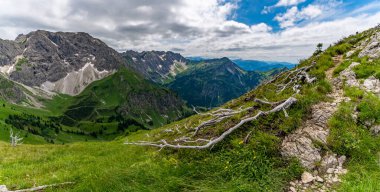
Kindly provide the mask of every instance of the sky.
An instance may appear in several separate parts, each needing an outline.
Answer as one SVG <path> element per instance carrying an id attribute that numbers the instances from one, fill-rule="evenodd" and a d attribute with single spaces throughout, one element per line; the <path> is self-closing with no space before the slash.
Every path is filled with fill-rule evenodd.
<path id="1" fill-rule="evenodd" d="M 234 0 L 0 0 L 0 39 L 15 39 L 18 34 L 25 34 L 38 29 L 53 31 L 86 32 L 103 41 L 118 51 L 133 50 L 141 51 L 160 50 L 178 52 L 185 56 L 197 56 L 210 58 L 221 57 L 275 61 L 285 61 L 295 63 L 310 56 L 318 43 L 323 43 L 325 47 L 348 35 L 368 29 L 380 23 L 380 0 Z"/>

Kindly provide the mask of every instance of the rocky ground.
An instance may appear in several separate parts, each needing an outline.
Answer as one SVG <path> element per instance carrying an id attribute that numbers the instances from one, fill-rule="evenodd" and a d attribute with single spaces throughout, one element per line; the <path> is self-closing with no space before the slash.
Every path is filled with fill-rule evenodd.
<path id="1" fill-rule="evenodd" d="M 333 78 L 332 73 L 336 67 L 342 62 L 342 56 L 334 58 L 335 67 L 332 68 L 326 72 L 327 78 L 333 86 L 332 92 L 328 95 L 332 100 L 329 102 L 321 102 L 313 106 L 311 118 L 304 123 L 304 125 L 284 139 L 282 145 L 282 155 L 288 157 L 295 157 L 300 160 L 301 164 L 308 170 L 303 173 L 300 180 L 290 182 L 289 191 L 293 192 L 300 191 L 326 191 L 334 185 L 340 182 L 339 177 L 348 171 L 342 167 L 347 157 L 343 156 L 339 157 L 337 155 L 330 152 L 324 152 L 320 146 L 326 146 L 329 133 L 329 129 L 327 125 L 328 120 L 338 108 L 339 104 L 344 101 L 348 101 L 349 98 L 343 96 L 342 83 L 336 83 L 336 81 L 342 82 L 343 77 Z"/>

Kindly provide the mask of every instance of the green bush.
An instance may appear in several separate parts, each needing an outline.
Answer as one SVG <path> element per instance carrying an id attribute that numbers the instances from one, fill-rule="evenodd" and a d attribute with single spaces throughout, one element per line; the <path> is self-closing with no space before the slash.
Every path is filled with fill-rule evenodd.
<path id="1" fill-rule="evenodd" d="M 365 92 L 361 89 L 357 87 L 345 87 L 344 90 L 344 95 L 349 97 L 355 101 L 356 101 L 363 98 Z"/>
<path id="2" fill-rule="evenodd" d="M 345 53 L 351 49 L 352 45 L 348 43 L 341 43 L 341 44 L 330 47 L 325 51 L 332 56 L 341 55 L 345 54 Z"/>
<path id="3" fill-rule="evenodd" d="M 359 120 L 362 122 L 374 120 L 376 123 L 380 123 L 380 99 L 376 96 L 371 94 L 367 94 L 360 103 L 357 108 L 358 108 L 359 114 Z"/>
<path id="4" fill-rule="evenodd" d="M 378 78 L 380 73 L 380 60 L 376 60 L 371 62 L 362 61 L 360 65 L 359 65 L 354 68 L 354 72 L 356 73 L 357 78 L 367 78 L 373 75 Z"/>

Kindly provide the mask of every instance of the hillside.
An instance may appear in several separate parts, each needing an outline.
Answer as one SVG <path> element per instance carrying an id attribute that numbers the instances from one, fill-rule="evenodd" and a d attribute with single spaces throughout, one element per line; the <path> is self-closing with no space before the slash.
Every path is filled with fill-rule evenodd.
<path id="1" fill-rule="evenodd" d="M 208 107 L 213 107 L 218 106 L 232 99 L 240 96 L 257 86 L 267 77 L 264 73 L 254 72 L 248 72 L 241 69 L 237 65 L 227 58 L 206 60 L 189 64 L 189 69 L 177 75 L 173 81 L 167 84 L 167 87 L 178 93 L 180 97 L 187 101 L 190 105 Z M 268 73 L 270 76 L 275 74 Z"/>
<path id="2" fill-rule="evenodd" d="M 272 65 L 268 68 L 261 68 L 261 72 L 246 70 L 242 69 L 228 58 L 212 59 L 202 59 L 198 61 L 186 59 L 178 53 L 159 51 L 145 51 L 143 52 L 127 51 L 121 54 L 127 61 L 128 66 L 141 74 L 146 78 L 154 82 L 165 86 L 176 93 L 190 105 L 206 108 L 218 106 L 234 98 L 238 97 L 257 86 L 262 81 L 276 74 L 280 71 L 287 70 L 285 66 L 280 67 Z M 270 66 L 267 62 L 265 66 Z"/>
<path id="3" fill-rule="evenodd" d="M 92 37 L 85 33 L 53 32 L 38 30 L 24 35 L 20 35 L 13 41 L 0 40 L 0 98 L 5 108 L 11 109 L 4 111 L 2 120 L 8 130 L 13 126 L 26 135 L 31 134 L 29 138 L 25 139 L 26 143 L 33 142 L 36 138 L 39 142 L 62 143 L 90 140 L 111 140 L 118 136 L 142 129 L 149 129 L 161 126 L 170 122 L 188 116 L 189 110 L 185 104 L 176 94 L 165 88 L 148 81 L 141 75 L 129 68 L 125 59 L 117 52 L 98 39 Z"/>
<path id="4" fill-rule="evenodd" d="M 71 125 L 77 123 L 74 121 L 89 121 L 100 122 L 104 121 L 111 122 L 121 118 L 125 120 L 131 118 L 148 128 L 158 127 L 184 116 L 187 108 L 182 100 L 178 98 L 175 94 L 168 90 L 152 84 L 138 75 L 126 69 L 122 69 L 114 74 L 101 80 L 95 82 L 90 85 L 80 94 L 73 98 L 72 104 L 65 109 L 63 119 L 65 124 Z"/>
<path id="5" fill-rule="evenodd" d="M 300 191 L 330 190 L 343 191 L 379 191 L 380 169 L 378 165 L 378 156 L 380 144 L 378 127 L 380 120 L 379 48 L 373 45 L 380 42 L 379 27 L 346 38 L 322 52 L 303 61 L 293 70 L 281 73 L 274 79 L 242 96 L 206 113 L 198 114 L 154 130 L 139 131 L 126 137 L 110 142 L 89 142 L 61 145 L 34 145 L 26 144 L 11 148 L 7 142 L 0 142 L 0 158 L 2 166 L 0 175 L 7 175 L 0 181 L 10 189 L 21 189 L 48 184 L 71 182 L 75 183 L 54 187 L 53 191 L 85 191 L 89 190 L 106 191 Z M 182 149 L 188 146 L 205 146 L 206 150 Z M 297 148 L 305 152 L 299 157 Z"/>

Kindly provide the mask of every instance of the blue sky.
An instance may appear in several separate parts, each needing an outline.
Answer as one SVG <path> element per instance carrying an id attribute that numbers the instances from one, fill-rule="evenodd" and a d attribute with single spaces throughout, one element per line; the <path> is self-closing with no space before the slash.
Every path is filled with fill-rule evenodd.
<path id="1" fill-rule="evenodd" d="M 286 12 L 289 8 L 294 7 L 301 9 L 309 6 L 315 4 L 322 4 L 334 1 L 309 0 L 299 1 L 299 3 L 287 6 L 275 6 L 280 0 L 268 0 L 264 1 L 258 0 L 242 0 L 240 1 L 227 1 L 225 2 L 235 3 L 238 5 L 236 10 L 234 12 L 229 18 L 248 25 L 253 25 L 261 23 L 265 23 L 273 28 L 273 32 L 277 32 L 283 30 L 280 26 L 279 22 L 274 19 L 277 15 Z M 362 7 L 368 5 L 373 4 L 380 3 L 380 1 L 376 0 L 341 0 L 339 1 L 335 1 L 336 5 L 333 9 L 334 14 L 330 17 L 321 19 L 320 21 L 329 21 L 340 18 L 344 18 L 348 16 L 355 16 L 355 14 L 350 14 L 354 11 Z M 372 14 L 380 11 L 379 4 L 376 5 L 367 10 L 356 14 L 360 14 L 363 13 L 368 14 Z M 296 22 L 296 25 L 303 25 L 307 23 L 313 21 L 305 19 L 301 21 Z M 272 7 L 271 10 L 266 13 L 262 13 L 265 7 Z"/>
<path id="2" fill-rule="evenodd" d="M 276 61 L 296 62 L 311 55 L 317 43 L 323 43 L 325 47 L 348 35 L 373 27 L 380 23 L 380 0 L 269 0 L 265 1 L 253 0 L 106 0 L 2 0 L 0 4 L 0 39 L 13 39 L 19 34 L 37 30 L 86 32 L 104 41 L 109 45 L 119 51 L 131 50 L 162 50 L 179 52 L 185 56 L 222 57 Z"/>

